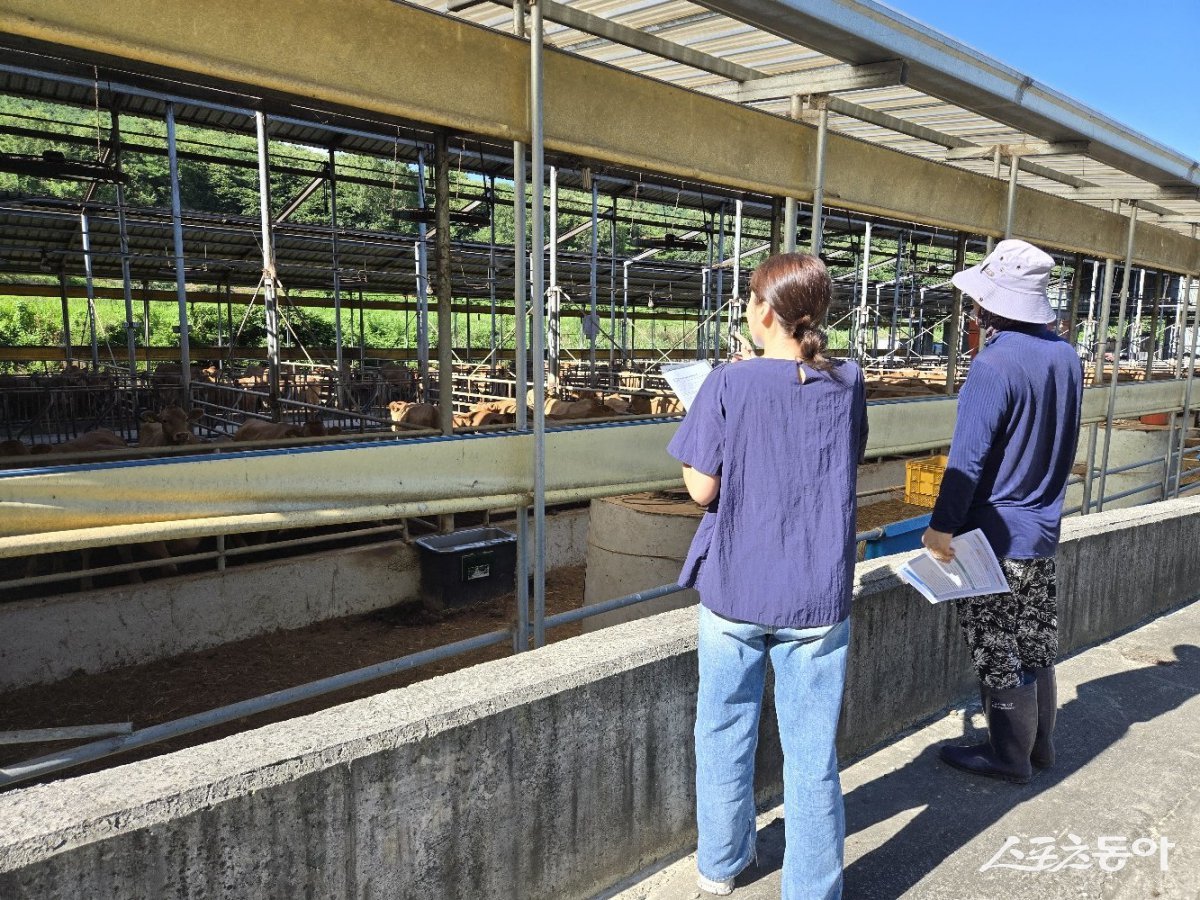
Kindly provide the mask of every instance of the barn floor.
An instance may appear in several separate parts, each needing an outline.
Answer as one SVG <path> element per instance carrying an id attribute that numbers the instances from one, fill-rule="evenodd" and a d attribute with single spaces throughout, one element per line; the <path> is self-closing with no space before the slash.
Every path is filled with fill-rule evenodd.
<path id="1" fill-rule="evenodd" d="M 516 604 L 511 593 L 491 603 L 440 618 L 417 608 L 395 608 L 322 622 L 302 629 L 282 631 L 146 664 L 125 667 L 98 674 L 79 674 L 55 683 L 24 688 L 0 694 L 0 731 L 128 721 L 138 729 L 503 628 Z M 512 647 L 503 643 L 388 677 L 70 769 L 69 775 L 78 775 L 177 750 L 400 687 L 510 654 Z M 549 615 L 578 607 L 584 592 L 584 565 L 551 570 L 547 576 L 546 609 Z M 0 746 L 0 765 L 30 759 L 70 745 L 63 743 Z M 548 643 L 579 635 L 579 623 L 547 630 Z M 65 776 L 58 774 L 41 780 L 48 781 Z"/>
<path id="2" fill-rule="evenodd" d="M 79 674 L 52 684 L 29 687 L 0 694 L 0 731 L 128 721 L 138 729 L 506 627 L 515 601 L 511 593 L 487 605 L 439 617 L 416 607 L 393 608 L 244 640 L 151 663 L 121 668 L 98 674 Z M 504 643 L 345 690 L 211 728 L 72 769 L 69 773 L 76 775 L 162 754 L 406 685 L 510 654 L 512 650 Z M 549 615 L 578 607 L 584 594 L 585 566 L 572 566 L 548 572 L 546 607 Z M 859 532 L 929 512 L 891 498 L 859 509 Z M 0 765 L 32 758 L 69 746 L 63 743 L 0 746 Z M 546 639 L 551 643 L 581 634 L 579 623 L 548 630 Z"/>

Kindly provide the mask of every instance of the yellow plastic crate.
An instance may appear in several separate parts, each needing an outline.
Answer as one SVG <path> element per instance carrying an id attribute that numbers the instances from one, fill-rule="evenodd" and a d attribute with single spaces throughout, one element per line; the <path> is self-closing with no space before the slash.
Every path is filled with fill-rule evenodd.
<path id="1" fill-rule="evenodd" d="M 905 502 L 911 504 L 929 508 L 934 508 L 948 459 L 946 455 L 936 455 L 930 457 L 907 461 L 906 469 Z"/>

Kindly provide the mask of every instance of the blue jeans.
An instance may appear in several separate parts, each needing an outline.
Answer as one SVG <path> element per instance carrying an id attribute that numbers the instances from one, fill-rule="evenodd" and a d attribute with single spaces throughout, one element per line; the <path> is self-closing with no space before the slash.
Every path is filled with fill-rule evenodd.
<path id="1" fill-rule="evenodd" d="M 701 606 L 699 628 L 699 689 L 695 732 L 697 765 L 697 868 L 704 877 L 719 881 L 738 875 L 755 856 L 754 766 L 767 656 L 774 667 L 776 712 L 784 757 L 785 853 L 782 878 L 784 900 L 824 900 L 841 897 L 845 821 L 835 742 L 843 691 L 849 632 L 849 618 L 832 626 L 799 629 L 770 627 L 727 620 Z"/>

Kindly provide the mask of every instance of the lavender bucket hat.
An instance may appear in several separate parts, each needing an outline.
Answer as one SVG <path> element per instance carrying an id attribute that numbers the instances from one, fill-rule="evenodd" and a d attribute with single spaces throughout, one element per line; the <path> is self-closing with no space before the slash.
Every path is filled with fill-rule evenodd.
<path id="1" fill-rule="evenodd" d="M 988 311 L 1004 318 L 1027 323 L 1048 324 L 1054 322 L 1056 317 L 1047 296 L 1051 272 L 1055 264 L 1053 258 L 1038 248 L 1022 240 L 1008 239 L 998 243 L 992 253 L 980 263 L 952 276 L 953 285 L 975 300 Z"/>

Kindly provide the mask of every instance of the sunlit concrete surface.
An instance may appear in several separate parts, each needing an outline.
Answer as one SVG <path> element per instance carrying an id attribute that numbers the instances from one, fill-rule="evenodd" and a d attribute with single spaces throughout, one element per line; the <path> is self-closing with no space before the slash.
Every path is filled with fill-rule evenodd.
<path id="1" fill-rule="evenodd" d="M 1200 897 L 1200 601 L 1066 660 L 1059 669 L 1058 763 L 1022 787 L 964 775 L 939 763 L 936 750 L 943 742 L 982 736 L 979 705 L 955 710 L 847 767 L 842 774 L 847 816 L 845 891 L 846 900 L 880 900 L 903 897 L 990 900 L 1044 900 L 1077 897 L 1138 900 Z M 733 898 L 779 898 L 784 808 L 776 807 L 760 817 L 758 860 L 738 880 Z M 609 895 L 625 900 L 677 900 L 711 896 L 696 890 L 694 857 L 688 856 Z M 1147 854 L 1101 858 L 1095 853 L 1102 837 L 1107 847 Z M 1163 868 L 1163 840 L 1169 841 Z"/>

